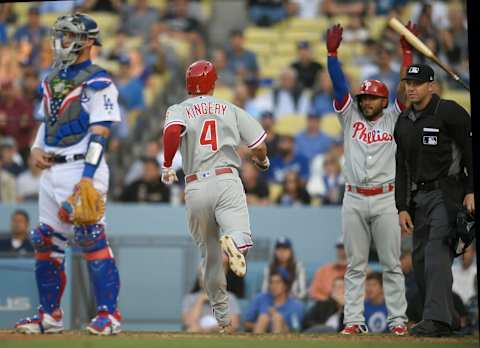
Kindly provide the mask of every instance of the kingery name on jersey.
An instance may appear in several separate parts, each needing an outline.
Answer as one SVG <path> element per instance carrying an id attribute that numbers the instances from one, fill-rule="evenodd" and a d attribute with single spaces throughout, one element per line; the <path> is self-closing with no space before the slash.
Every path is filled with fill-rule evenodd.
<path id="1" fill-rule="evenodd" d="M 362 122 L 355 122 L 353 125 L 354 132 L 352 136 L 353 139 L 356 139 L 367 144 L 382 142 L 391 142 L 393 139 L 393 135 L 387 131 L 378 129 L 373 129 L 367 132 L 367 126 Z"/>
<path id="2" fill-rule="evenodd" d="M 205 103 L 200 103 L 196 104 L 186 109 L 187 115 L 188 118 L 192 118 L 196 117 L 201 116 L 225 115 L 225 112 L 227 108 L 227 105 L 218 103 L 213 103 L 209 102 L 207 103 L 203 102 Z"/>

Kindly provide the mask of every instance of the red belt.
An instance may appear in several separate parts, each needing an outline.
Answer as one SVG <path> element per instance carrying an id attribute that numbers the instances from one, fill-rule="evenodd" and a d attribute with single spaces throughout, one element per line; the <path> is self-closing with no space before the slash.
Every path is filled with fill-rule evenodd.
<path id="1" fill-rule="evenodd" d="M 385 193 L 390 192 L 394 190 L 394 184 L 387 184 L 382 186 L 374 187 L 362 187 L 354 186 L 347 184 L 346 186 L 346 190 L 350 192 L 353 192 L 361 194 L 366 196 L 370 196 Z"/>
<path id="2" fill-rule="evenodd" d="M 217 168 L 213 171 L 210 171 L 200 172 L 186 176 L 185 179 L 186 183 L 189 183 L 197 180 L 206 178 L 213 175 L 218 175 L 230 173 L 233 173 L 233 169 L 229 167 L 220 167 L 222 168 Z"/>

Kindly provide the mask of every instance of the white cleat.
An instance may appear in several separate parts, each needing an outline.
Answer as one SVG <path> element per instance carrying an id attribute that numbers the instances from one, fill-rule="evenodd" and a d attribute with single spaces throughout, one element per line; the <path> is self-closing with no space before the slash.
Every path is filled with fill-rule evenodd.
<path id="1" fill-rule="evenodd" d="M 54 334 L 61 333 L 64 331 L 63 318 L 62 320 L 63 315 L 62 311 L 58 310 L 51 314 L 46 313 L 41 310 L 39 310 L 38 314 L 34 315 L 35 316 L 23 319 L 16 323 L 15 328 L 17 332 L 27 334 Z"/>
<path id="2" fill-rule="evenodd" d="M 94 335 L 101 336 L 115 335 L 121 332 L 121 323 L 120 325 L 121 317 L 120 312 L 116 311 L 115 313 L 111 314 L 103 312 L 99 312 L 96 317 L 93 318 L 90 323 L 86 328 L 89 333 Z"/>
<path id="3" fill-rule="evenodd" d="M 225 235 L 220 238 L 220 243 L 223 251 L 227 256 L 230 270 L 234 273 L 239 277 L 244 277 L 246 273 L 246 263 L 244 255 L 238 250 L 231 236 Z"/>

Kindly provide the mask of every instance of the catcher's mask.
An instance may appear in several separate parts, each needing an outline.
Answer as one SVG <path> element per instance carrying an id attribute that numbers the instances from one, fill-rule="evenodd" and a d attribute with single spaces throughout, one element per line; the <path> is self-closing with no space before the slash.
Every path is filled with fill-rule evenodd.
<path id="1" fill-rule="evenodd" d="M 217 77 L 217 73 L 214 65 L 209 61 L 204 60 L 200 60 L 193 63 L 187 68 L 186 75 L 186 89 L 190 95 L 199 95 L 207 93 L 214 88 Z"/>
<path id="2" fill-rule="evenodd" d="M 55 57 L 55 65 L 65 68 L 74 63 L 77 59 L 80 53 L 88 44 L 88 40 L 90 39 L 94 40 L 94 45 L 101 46 L 101 43 L 99 37 L 99 27 L 93 18 L 86 14 L 76 13 L 73 15 L 60 16 L 56 21 L 51 29 L 52 45 Z"/>

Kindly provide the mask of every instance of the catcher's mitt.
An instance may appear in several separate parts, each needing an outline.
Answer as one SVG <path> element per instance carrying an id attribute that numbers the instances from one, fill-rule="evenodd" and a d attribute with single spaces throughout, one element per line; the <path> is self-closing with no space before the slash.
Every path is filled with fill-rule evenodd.
<path id="1" fill-rule="evenodd" d="M 95 224 L 101 219 L 105 211 L 105 204 L 101 194 L 95 189 L 92 182 L 88 180 L 81 180 L 75 187 L 73 194 L 69 196 L 65 202 L 63 202 L 58 214 L 60 219 L 65 222 L 77 225 Z"/>

